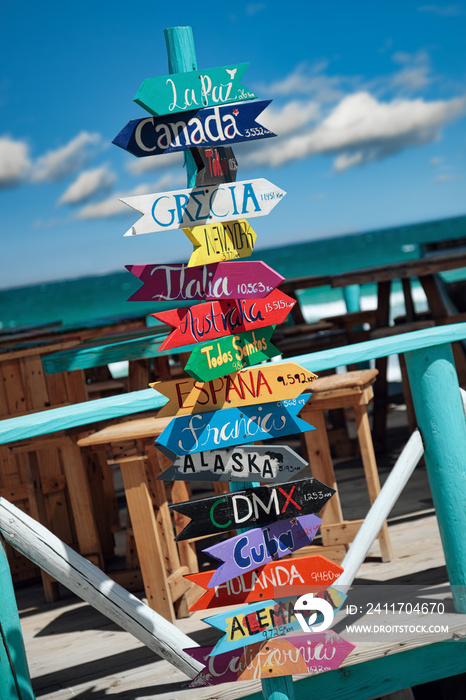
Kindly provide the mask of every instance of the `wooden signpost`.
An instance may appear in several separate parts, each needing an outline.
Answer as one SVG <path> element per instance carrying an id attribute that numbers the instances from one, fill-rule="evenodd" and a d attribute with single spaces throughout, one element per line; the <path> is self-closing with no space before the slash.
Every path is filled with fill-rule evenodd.
<path id="1" fill-rule="evenodd" d="M 317 378 L 315 374 L 304 369 L 295 363 L 268 364 L 242 370 L 208 382 L 201 382 L 192 378 L 182 378 L 165 382 L 158 381 L 149 385 L 170 400 L 159 410 L 158 417 L 188 415 L 195 413 L 203 413 L 227 407 L 232 408 L 260 404 L 274 400 L 282 401 L 297 398 Z"/>
<path id="2" fill-rule="evenodd" d="M 174 348 L 202 341 L 212 340 L 232 334 L 281 323 L 286 317 L 295 304 L 295 300 L 276 289 L 263 299 L 247 300 L 225 300 L 208 302 L 192 307 L 170 310 L 152 314 L 153 317 L 174 329 L 160 346 L 159 350 Z"/>
<path id="3" fill-rule="evenodd" d="M 243 219 L 236 221 L 199 226 L 182 230 L 194 245 L 194 249 L 187 266 L 192 267 L 205 264 L 247 257 L 251 255 L 256 241 L 257 235 L 247 221 Z"/>
<path id="4" fill-rule="evenodd" d="M 336 491 L 312 477 L 300 480 L 281 485 L 267 485 L 247 490 L 189 501 L 176 503 L 169 506 L 170 510 L 178 512 L 192 519 L 177 536 L 174 541 L 184 540 L 197 536 L 211 535 L 245 527 L 257 527 L 303 515 L 314 514 L 320 511 Z"/>
<path id="5" fill-rule="evenodd" d="M 174 113 L 168 116 L 152 117 L 131 120 L 111 142 L 138 157 L 142 157 L 180 151 L 197 147 L 209 147 L 228 146 L 235 142 L 252 141 L 277 136 L 256 121 L 257 117 L 270 104 L 271 100 L 267 100 L 188 110 L 182 114 Z"/>
<path id="6" fill-rule="evenodd" d="M 165 481 L 180 480 L 203 481 L 235 481 L 244 482 L 253 479 L 263 482 L 285 483 L 309 464 L 304 460 L 287 445 L 274 445 L 270 446 L 258 445 L 245 445 L 228 449 L 206 451 L 177 457 L 171 466 L 157 478 Z"/>
<path id="7" fill-rule="evenodd" d="M 285 192 L 265 179 L 259 179 L 232 183 L 227 185 L 214 185 L 155 194 L 139 195 L 119 199 L 143 215 L 124 235 L 128 236 L 165 231 L 172 229 L 193 227 L 208 223 L 222 222 L 267 215 L 284 196 Z"/>
<path id="8" fill-rule="evenodd" d="M 231 148 L 226 146 L 216 146 L 207 148 L 196 148 L 190 149 L 196 163 L 197 171 L 195 183 L 196 187 L 222 183 L 235 182 L 237 174 L 238 166 L 236 159 Z"/>
<path id="9" fill-rule="evenodd" d="M 309 398 L 298 395 L 316 376 L 297 366 L 275 365 L 246 369 L 277 352 L 270 342 L 274 325 L 282 322 L 296 302 L 280 292 L 260 262 L 246 269 L 233 259 L 252 253 L 255 235 L 246 219 L 267 215 L 286 193 L 265 179 L 236 181 L 237 165 L 230 144 L 274 135 L 255 121 L 268 103 L 242 103 L 256 97 L 240 83 L 248 63 L 198 71 L 190 27 L 166 29 L 170 75 L 145 80 L 134 100 L 156 117 L 130 121 L 114 142 L 140 157 L 183 149 L 187 174 L 187 189 L 121 199 L 143 215 L 124 235 L 128 236 L 185 228 L 196 249 L 188 265 L 127 266 L 144 284 L 130 300 L 209 300 L 196 306 L 152 315 L 174 329 L 158 350 L 165 350 L 203 342 L 185 367 L 193 379 L 174 381 L 158 387 L 171 399 L 163 414 L 177 414 L 155 444 L 175 462 L 162 478 L 201 478 L 211 471 L 210 480 L 230 480 L 230 494 L 173 505 L 173 509 L 193 518 L 177 539 L 236 528 L 239 534 L 203 551 L 222 562 L 216 571 L 204 573 L 201 584 L 209 589 L 201 598 L 209 608 L 219 604 L 226 587 L 229 602 L 239 597 L 243 603 L 258 600 L 249 607 L 223 616 L 227 645 L 249 643 L 247 648 L 218 655 L 218 650 L 189 650 L 210 665 L 193 681 L 193 687 L 239 679 L 262 678 L 265 700 L 293 700 L 291 674 L 336 669 L 353 647 L 330 631 L 323 636 L 295 635 L 255 642 L 257 636 L 282 635 L 295 624 L 288 603 L 282 603 L 283 592 L 300 596 L 304 606 L 317 586 L 327 588 L 338 574 L 338 566 L 320 561 L 276 561 L 312 542 L 321 521 L 315 514 L 335 491 L 311 478 L 291 483 L 287 480 L 302 467 L 302 460 L 284 446 L 250 446 L 246 444 L 315 429 L 296 416 Z M 238 477 L 269 479 L 272 484 L 247 490 L 251 482 L 234 483 Z M 336 607 L 344 600 L 334 588 L 319 592 Z"/>
<path id="10" fill-rule="evenodd" d="M 257 96 L 242 85 L 241 81 L 250 63 L 239 64 L 213 68 L 200 71 L 196 70 L 152 78 L 144 80 L 135 97 L 134 101 L 152 114 L 157 115 L 176 113 L 203 107 L 208 107 L 241 101 L 253 99 Z"/>
<path id="11" fill-rule="evenodd" d="M 220 585 L 231 579 L 256 569 L 272 561 L 283 557 L 311 543 L 321 523 L 320 518 L 313 514 L 309 514 L 284 521 L 279 521 L 265 527 L 252 529 L 203 550 L 207 554 L 221 562 L 208 583 L 208 587 L 212 588 Z"/>
<path id="12" fill-rule="evenodd" d="M 310 634 L 299 634 L 258 642 L 242 649 L 233 650 L 225 654 L 211 656 L 213 647 L 198 647 L 185 649 L 186 653 L 206 666 L 190 684 L 190 687 L 200 687 L 235 681 L 248 681 L 261 679 L 272 679 L 282 676 L 309 673 L 313 674 L 338 669 L 346 658 L 356 646 L 329 629 L 330 631 Z M 281 694 L 280 700 L 284 700 L 285 696 Z"/>
<path id="13" fill-rule="evenodd" d="M 301 628 L 300 623 L 295 615 L 294 608 L 296 597 L 262 601 L 229 611 L 221 613 L 202 619 L 208 624 L 224 632 L 224 636 L 217 642 L 211 652 L 212 656 L 222 654 L 235 649 L 242 648 L 250 644 L 267 639 L 284 636 Z M 331 603 L 330 614 L 333 606 L 333 615 L 337 613 L 347 596 L 343 596 L 335 608 Z M 324 620 L 323 615 L 319 612 L 313 624 L 318 625 Z"/>
<path id="14" fill-rule="evenodd" d="M 182 455 L 274 438 L 278 438 L 315 429 L 312 425 L 299 418 L 297 414 L 309 399 L 310 395 L 282 402 L 271 402 L 256 406 L 245 406 L 241 408 L 228 408 L 217 411 L 175 417 L 157 439 L 156 446 L 173 460 L 176 455 Z"/>
<path id="15" fill-rule="evenodd" d="M 250 298 L 255 299 L 265 297 L 285 279 L 262 261 L 235 261 L 230 263 L 221 262 L 189 268 L 185 263 L 142 265 L 126 265 L 126 268 L 144 284 L 130 297 L 129 301 L 188 301 Z"/>
<path id="16" fill-rule="evenodd" d="M 199 381 L 210 381 L 227 375 L 243 368 L 255 365 L 270 358 L 280 355 L 280 351 L 269 341 L 276 326 L 270 326 L 263 329 L 241 333 L 224 337 L 211 343 L 195 346 L 185 366 L 185 371 L 191 376 Z"/>
<path id="17" fill-rule="evenodd" d="M 284 560 L 278 562 L 272 561 L 256 570 L 241 575 L 213 588 L 208 588 L 208 583 L 214 573 L 212 570 L 186 575 L 186 578 L 205 589 L 205 593 L 191 606 L 190 611 L 205 610 L 231 605 L 238 605 L 289 596 L 321 591 L 330 586 L 343 572 L 343 568 L 320 554 L 292 559 Z"/>

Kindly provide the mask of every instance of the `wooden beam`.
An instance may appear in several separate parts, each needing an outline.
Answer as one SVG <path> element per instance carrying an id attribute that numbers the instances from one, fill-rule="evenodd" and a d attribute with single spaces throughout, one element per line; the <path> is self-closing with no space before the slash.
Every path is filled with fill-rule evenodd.
<path id="1" fill-rule="evenodd" d="M 99 569 L 82 557 L 29 516 L 4 499 L 0 499 L 0 533 L 10 545 L 59 581 L 77 595 L 131 634 L 153 651 L 166 659 L 190 678 L 194 678 L 204 666 L 187 655 L 182 649 L 200 645 L 109 578 Z"/>
<path id="2" fill-rule="evenodd" d="M 368 700 L 395 691 L 466 672 L 466 639 L 446 641 L 424 646 L 357 664 L 347 664 L 334 671 L 314 675 L 294 683 L 295 700 L 309 700 L 309 698 L 323 698 L 331 700 Z M 258 692 L 243 698 L 243 700 L 263 700 L 263 696 Z"/>

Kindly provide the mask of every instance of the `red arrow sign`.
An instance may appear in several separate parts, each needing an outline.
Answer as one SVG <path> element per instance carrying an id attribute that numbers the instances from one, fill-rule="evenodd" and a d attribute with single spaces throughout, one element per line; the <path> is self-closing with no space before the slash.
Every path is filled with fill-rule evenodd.
<path id="1" fill-rule="evenodd" d="M 213 570 L 186 575 L 187 579 L 206 589 L 205 593 L 191 606 L 190 611 L 209 609 L 231 605 L 249 603 L 281 597 L 298 596 L 306 593 L 317 592 L 327 588 L 343 573 L 343 568 L 325 557 L 318 555 L 313 555 L 294 559 L 270 562 L 259 568 L 232 579 L 210 590 L 207 586 L 214 573 Z"/>
<path id="2" fill-rule="evenodd" d="M 263 299 L 251 300 L 214 301 L 197 305 L 189 308 L 183 308 L 156 313 L 152 316 L 175 329 L 160 346 L 159 351 L 214 339 L 238 332 L 245 331 L 281 323 L 296 303 L 292 298 L 276 289 Z"/>

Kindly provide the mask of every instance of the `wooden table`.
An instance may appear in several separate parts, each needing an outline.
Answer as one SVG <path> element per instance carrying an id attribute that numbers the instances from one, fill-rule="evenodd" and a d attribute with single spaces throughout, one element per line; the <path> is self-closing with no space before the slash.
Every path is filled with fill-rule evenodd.
<path id="1" fill-rule="evenodd" d="M 417 320 L 412 293 L 412 282 L 418 279 L 426 295 L 429 309 L 434 325 L 463 321 L 465 316 L 454 316 L 443 291 L 438 273 L 456 269 L 466 268 L 466 248 L 458 248 L 453 251 L 401 262 L 359 269 L 333 275 L 325 275 L 291 278 L 281 285 L 282 290 L 297 299 L 295 291 L 328 285 L 333 288 L 344 288 L 352 285 L 377 284 L 377 305 L 374 317 L 372 312 L 349 314 L 347 320 L 343 315 L 341 324 L 336 321 L 337 326 L 346 330 L 349 334 L 349 343 L 362 338 L 360 332 L 352 333 L 347 323 L 351 323 L 353 328 L 367 320 L 372 320 L 370 337 L 384 337 L 394 332 L 399 333 L 416 329 L 426 325 L 424 320 L 415 326 Z M 387 371 L 387 357 L 377 359 L 376 367 L 379 371 L 379 378 L 375 388 L 373 433 L 374 443 L 381 448 L 385 441 L 386 413 L 388 400 Z M 401 280 L 406 312 L 405 323 L 394 327 L 389 327 L 390 309 L 390 295 L 394 280 Z M 457 344 L 454 348 L 455 361 L 461 385 L 466 384 L 466 363 L 464 352 Z M 293 309 L 296 323 L 304 323 L 302 312 L 297 303 Z M 410 390 L 403 359 L 400 363 L 404 379 L 405 394 Z M 410 394 L 406 396 L 407 406 L 411 407 Z"/>
<path id="2" fill-rule="evenodd" d="M 92 516 L 92 501 L 104 479 L 95 479 L 96 483 L 89 487 L 89 476 L 96 473 L 95 465 L 82 461 L 79 447 L 65 435 L 44 440 L 41 436 L 36 443 L 32 438 L 25 444 L 0 448 L 0 496 L 6 497 L 45 525 L 51 527 L 59 537 L 96 563 L 102 565 L 102 540 L 97 527 L 100 510 L 96 508 L 96 517 Z M 126 332 L 135 326 L 140 326 L 145 317 L 125 315 L 68 326 L 55 323 L 4 329 L 0 335 L 0 419 L 8 419 L 23 416 L 33 424 L 39 411 L 51 414 L 57 408 L 86 402 L 89 397 L 85 370 L 69 371 L 66 367 L 51 375 L 44 374 L 42 358 L 52 352 L 69 350 L 99 333 L 113 331 Z M 24 558 L 10 551 L 12 573 L 16 581 L 27 580 L 38 573 Z M 46 596 L 50 600 L 56 596 L 53 583 L 43 575 Z M 109 550 L 112 536 L 110 532 L 107 544 Z"/>

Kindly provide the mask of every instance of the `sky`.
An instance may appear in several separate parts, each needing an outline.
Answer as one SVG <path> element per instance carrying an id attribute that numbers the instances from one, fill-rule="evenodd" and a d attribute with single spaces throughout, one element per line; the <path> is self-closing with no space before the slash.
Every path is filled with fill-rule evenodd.
<path id="1" fill-rule="evenodd" d="M 178 0 L 170 3 L 140 0 L 136 3 L 81 0 L 77 2 L 2 0 L 0 7 L 0 229 L 1 248 L 0 289 L 122 270 L 124 265 L 188 260 L 193 247 L 180 229 L 124 238 L 123 234 L 139 216 L 118 198 L 186 188 L 186 174 L 180 154 L 137 158 L 110 143 L 129 120 L 149 116 L 133 99 L 144 78 L 169 74 L 163 29 L 178 26 L 192 26 L 199 69 L 250 62 L 242 83 L 260 98 L 274 100 L 258 120 L 277 133 L 277 138 L 235 145 L 239 181 L 264 177 L 288 193 L 269 215 L 251 220 L 257 235 L 256 249 L 341 234 L 373 230 L 465 214 L 466 78 L 466 2 L 423 4 L 426 0 L 363 0 L 224 2 Z"/>

